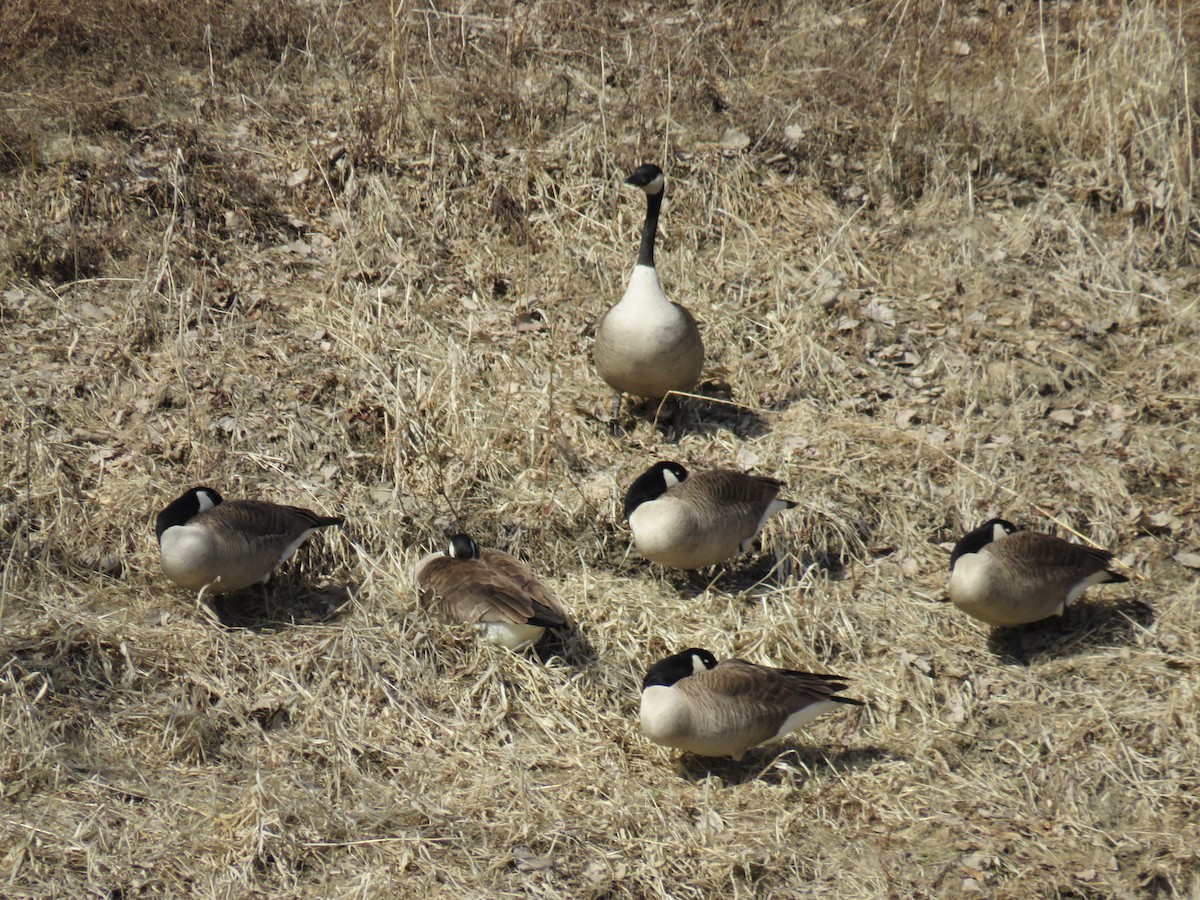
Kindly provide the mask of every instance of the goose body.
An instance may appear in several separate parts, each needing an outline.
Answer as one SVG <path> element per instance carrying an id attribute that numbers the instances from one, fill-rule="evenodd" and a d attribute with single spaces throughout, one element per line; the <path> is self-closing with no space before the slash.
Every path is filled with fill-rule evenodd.
<path id="1" fill-rule="evenodd" d="M 491 548 L 481 548 L 466 534 L 452 536 L 448 550 L 427 555 L 417 564 L 416 575 L 422 604 L 432 609 L 439 618 L 449 623 L 474 625 L 482 639 L 516 651 L 536 644 L 548 627 L 564 626 L 569 619 L 557 600 L 524 563 L 505 552 Z"/>
<path id="2" fill-rule="evenodd" d="M 268 581 L 272 573 L 292 556 L 315 530 L 344 523 L 344 518 L 320 516 L 306 509 L 261 501 L 241 500 L 225 501 L 215 489 L 199 487 L 188 491 L 159 513 L 155 524 L 164 574 L 179 586 L 192 590 L 206 588 L 213 593 L 226 593 Z"/>
<path id="3" fill-rule="evenodd" d="M 593 356 L 597 372 L 617 393 L 618 402 L 621 393 L 650 398 L 662 398 L 672 391 L 689 392 L 699 379 L 704 359 L 704 347 L 696 322 L 687 308 L 668 300 L 662 288 L 654 262 L 654 250 L 658 218 L 665 187 L 665 177 L 657 166 L 645 165 L 635 170 L 625 182 L 641 188 L 647 195 L 647 211 L 638 260 L 621 301 L 607 312 L 597 327 Z"/>
<path id="4" fill-rule="evenodd" d="M 993 519 L 958 540 L 952 554 L 948 594 L 955 605 L 970 616 L 993 626 L 1015 626 L 1062 614 L 1067 606 L 1088 588 L 1098 584 L 1127 582 L 1128 578 L 1107 568 L 1114 557 L 1111 552 L 1067 541 L 1048 534 L 1020 530 L 1005 520 Z"/>
<path id="5" fill-rule="evenodd" d="M 862 705 L 861 701 L 834 696 L 848 686 L 840 676 L 807 673 L 759 665 L 738 659 L 726 659 L 718 663 L 710 651 L 693 648 L 664 659 L 651 667 L 644 679 L 641 698 L 640 719 L 643 732 L 654 743 L 708 757 L 730 756 L 739 761 L 747 750 L 761 744 L 777 742 L 820 715 L 841 705 Z"/>
<path id="6" fill-rule="evenodd" d="M 638 551 L 648 560 L 675 568 L 694 569 L 718 564 L 746 550 L 757 533 L 772 515 L 796 504 L 778 497 L 783 485 L 778 480 L 725 469 L 712 470 L 690 474 L 680 463 L 660 461 L 636 479 L 626 494 L 624 508 Z"/>

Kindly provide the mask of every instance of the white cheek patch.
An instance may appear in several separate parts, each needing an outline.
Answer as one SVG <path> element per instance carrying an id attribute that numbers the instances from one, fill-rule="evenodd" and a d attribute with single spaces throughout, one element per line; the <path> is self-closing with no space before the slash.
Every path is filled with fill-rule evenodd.
<path id="1" fill-rule="evenodd" d="M 213 500 L 211 492 L 206 490 L 197 491 L 197 499 L 199 507 L 197 514 L 203 513 L 214 508 L 217 504 Z"/>
<path id="2" fill-rule="evenodd" d="M 668 469 L 664 469 L 662 475 L 665 485 L 666 483 L 667 490 L 680 483 L 680 479 L 676 476 L 674 472 Z"/>
<path id="3" fill-rule="evenodd" d="M 993 531 L 992 540 L 997 541 L 1007 537 L 1009 533 L 1003 525 L 997 524 L 993 526 Z"/>
<path id="4" fill-rule="evenodd" d="M 663 190 L 665 183 L 665 179 L 664 175 L 660 173 L 644 188 L 645 192 L 649 194 L 655 194 L 659 193 Z"/>
<path id="5" fill-rule="evenodd" d="M 703 659 L 699 655 L 693 654 L 691 658 L 693 666 L 693 675 L 698 674 L 708 670 Z"/>

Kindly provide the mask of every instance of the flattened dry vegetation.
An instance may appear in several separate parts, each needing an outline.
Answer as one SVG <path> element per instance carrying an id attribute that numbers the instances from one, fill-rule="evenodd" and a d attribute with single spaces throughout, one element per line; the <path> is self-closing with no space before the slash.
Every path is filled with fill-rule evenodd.
<path id="1" fill-rule="evenodd" d="M 0 892 L 7 896 L 501 896 L 1186 897 L 1200 892 L 1200 640 L 1196 466 L 1200 407 L 1200 235 L 1195 180 L 1198 17 L 1188 4 L 629 4 L 567 2 L 433 4 L 45 2 L 0 5 L 0 720 Z M 783 746 L 731 762 L 676 758 L 637 733 L 638 686 L 649 661 L 687 646 L 846 677 L 866 706 L 823 718 Z M 619 297 L 635 257 L 643 204 L 620 180 L 641 161 L 660 162 L 669 178 L 658 255 L 664 285 L 701 320 L 710 359 L 679 439 L 647 414 L 611 436 L 608 393 L 588 363 L 594 322 Z M 1114 548 L 1135 579 L 1088 593 L 1064 625 L 1030 628 L 1022 667 L 988 631 L 943 603 L 950 541 L 992 515 Z M 772 520 L 756 553 L 708 579 L 665 573 L 628 554 L 620 494 L 649 462 L 666 457 L 694 466 L 734 466 L 784 479 L 799 507 Z M 348 516 L 346 529 L 316 538 L 266 591 L 222 600 L 214 621 L 160 575 L 152 515 L 193 484 Z M 457 527 L 532 562 L 571 612 L 578 630 L 534 656 L 495 651 L 433 621 L 417 605 L 412 566 Z"/>

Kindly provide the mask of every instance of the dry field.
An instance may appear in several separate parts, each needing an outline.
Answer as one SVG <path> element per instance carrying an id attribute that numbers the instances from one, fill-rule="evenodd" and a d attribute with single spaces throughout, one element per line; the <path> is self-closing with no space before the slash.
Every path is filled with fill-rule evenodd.
<path id="1" fill-rule="evenodd" d="M 1200 216 L 1196 184 L 1200 10 L 1191 3 L 645 3 L 272 0 L 5 0 L 0 9 L 0 893 L 6 897 L 1010 897 L 1200 897 L 1200 491 Z M 739 763 L 683 758 L 646 742 L 635 725 L 640 680 L 648 661 L 692 644 L 761 662 L 844 674 L 866 706 L 822 718 L 796 739 Z M 645 199 L 620 181 L 641 161 L 660 162 L 669 178 L 658 256 L 664 286 L 702 321 L 710 358 L 681 435 L 642 412 L 612 437 L 608 392 L 590 369 L 591 332 L 632 269 Z M 1115 549 L 1135 580 L 1089 592 L 1064 622 L 1026 629 L 1027 666 L 1008 655 L 1008 642 L 944 603 L 950 541 L 994 514 Z M 705 577 L 662 571 L 629 554 L 619 498 L 639 470 L 661 457 L 782 477 L 799 507 L 771 522 L 756 553 Z M 349 517 L 307 547 L 272 586 L 203 609 L 160 575 L 152 516 L 189 485 L 200 484 Z M 418 609 L 411 568 L 455 526 L 535 563 L 578 626 L 535 657 L 485 648 Z"/>

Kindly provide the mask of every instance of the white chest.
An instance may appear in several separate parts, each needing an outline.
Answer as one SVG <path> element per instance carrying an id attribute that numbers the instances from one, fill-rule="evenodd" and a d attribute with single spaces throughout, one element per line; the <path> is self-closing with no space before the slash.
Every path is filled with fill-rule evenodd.
<path id="1" fill-rule="evenodd" d="M 654 685 L 643 689 L 641 697 L 640 720 L 643 733 L 652 741 L 661 745 L 675 747 L 682 749 L 686 747 L 690 721 L 690 715 L 685 701 L 674 688 L 661 685 Z"/>
<path id="2" fill-rule="evenodd" d="M 956 560 L 949 582 L 949 593 L 953 602 L 960 605 L 986 600 L 991 592 L 989 569 L 991 561 L 984 553 L 969 553 L 961 556 Z"/>
<path id="3" fill-rule="evenodd" d="M 621 301 L 606 315 L 605 330 L 611 330 L 612 336 L 623 342 L 632 342 L 634 348 L 644 346 L 659 350 L 685 338 L 689 331 L 689 323 L 683 311 L 668 300 L 661 287 L 656 269 L 640 265 L 635 267 Z"/>
<path id="4" fill-rule="evenodd" d="M 220 575 L 217 550 L 212 535 L 202 529 L 181 525 L 169 528 L 163 532 L 160 541 L 160 554 L 164 574 L 180 586 L 190 589 L 198 589 L 210 583 Z"/>

